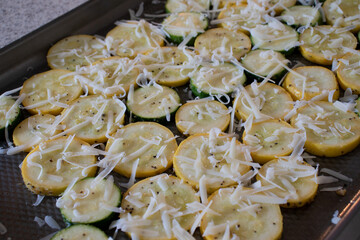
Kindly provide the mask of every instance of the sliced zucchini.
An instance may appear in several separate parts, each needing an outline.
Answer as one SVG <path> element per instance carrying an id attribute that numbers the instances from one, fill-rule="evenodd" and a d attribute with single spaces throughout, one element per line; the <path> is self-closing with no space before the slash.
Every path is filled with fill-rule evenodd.
<path id="1" fill-rule="evenodd" d="M 282 12 L 279 19 L 288 25 L 297 28 L 301 26 L 307 26 L 305 27 L 320 25 L 322 22 L 322 17 L 319 10 L 317 8 L 310 6 L 297 5 L 286 9 Z"/>
<path id="2" fill-rule="evenodd" d="M 185 183 L 178 178 L 166 174 L 162 174 L 151 178 L 147 178 L 138 182 L 134 185 L 125 193 L 120 207 L 126 211 L 120 214 L 120 220 L 123 224 L 125 232 L 133 239 L 148 240 L 166 240 L 175 239 L 173 231 L 176 221 L 184 231 L 189 230 L 193 224 L 197 215 L 190 207 L 191 204 L 199 204 L 199 198 L 191 186 Z"/>
<path id="3" fill-rule="evenodd" d="M 81 67 L 90 65 L 93 62 L 102 58 L 110 57 L 110 55 L 107 50 L 104 42 L 94 36 L 86 35 L 74 35 L 63 39 L 54 44 L 49 50 L 47 56 L 47 61 L 49 66 L 53 69 L 62 69 L 66 70 L 75 71 L 77 67 Z"/>
<path id="4" fill-rule="evenodd" d="M 203 57 L 212 60 L 229 61 L 235 58 L 239 60 L 240 58 L 250 51 L 251 47 L 251 42 L 248 36 L 241 32 L 234 32 L 228 29 L 222 28 L 214 28 L 209 30 L 208 30 L 197 37 L 194 44 L 195 50 Z"/>
<path id="5" fill-rule="evenodd" d="M 177 129 L 182 133 L 186 135 L 191 135 L 199 133 L 208 133 L 213 128 L 218 128 L 222 131 L 226 130 L 230 122 L 230 112 L 225 105 L 217 101 L 211 100 L 199 100 L 197 101 L 188 102 L 180 107 L 176 113 L 175 117 L 175 121 Z"/>
<path id="6" fill-rule="evenodd" d="M 191 63 L 191 59 L 195 56 L 193 52 L 189 50 L 183 49 L 183 50 L 176 47 L 162 47 L 153 50 L 140 58 L 145 67 L 151 75 L 152 78 L 159 84 L 171 87 L 175 87 L 180 86 L 186 84 L 189 80 L 188 74 L 193 71 L 195 67 Z"/>
<path id="7" fill-rule="evenodd" d="M 43 115 L 34 115 L 27 118 L 17 125 L 13 132 L 13 141 L 15 146 L 24 146 L 23 151 L 28 152 L 32 150 L 36 146 L 40 143 L 47 140 L 52 136 L 61 132 L 61 131 L 58 127 L 53 128 L 52 125 L 55 120 L 55 116 L 48 114 Z"/>
<path id="8" fill-rule="evenodd" d="M 218 7 L 217 9 L 229 8 L 234 7 L 240 5 L 242 5 L 247 4 L 247 0 L 213 0 L 212 3 L 213 7 L 214 5 L 218 5 Z"/>
<path id="9" fill-rule="evenodd" d="M 254 0 L 255 3 L 261 7 L 265 8 L 268 11 L 275 11 L 276 16 L 277 15 L 281 13 L 284 10 L 295 5 L 297 1 L 295 0 Z"/>
<path id="10" fill-rule="evenodd" d="M 176 175 L 197 189 L 200 189 L 200 179 L 205 177 L 206 192 L 211 193 L 220 188 L 237 184 L 239 177 L 250 170 L 250 163 L 247 158 L 245 158 L 241 143 L 233 137 L 233 138 L 219 134 L 212 133 L 196 134 L 191 136 L 181 142 L 175 154 L 173 162 L 174 168 Z"/>
<path id="11" fill-rule="evenodd" d="M 21 113 L 19 105 L 11 96 L 1 96 L 0 99 L 0 131 L 2 134 L 5 130 L 5 128 L 9 128 L 14 127 L 17 125 L 21 118 Z"/>
<path id="12" fill-rule="evenodd" d="M 266 77 L 270 78 L 274 80 L 280 80 L 287 71 L 284 67 L 291 62 L 285 58 L 281 53 L 270 50 L 254 50 L 256 51 L 251 51 L 242 58 L 242 64 L 245 68 L 247 74 L 250 78 L 255 79 L 262 81 L 264 79 L 261 77 Z"/>
<path id="13" fill-rule="evenodd" d="M 68 134 L 74 134 L 79 138 L 89 143 L 102 142 L 106 142 L 109 135 L 113 133 L 123 125 L 126 108 L 125 104 L 120 100 L 116 98 L 105 98 L 100 95 L 89 95 L 91 96 L 84 97 L 74 101 L 70 104 L 70 107 L 66 109 L 61 113 L 62 117 L 62 123 L 65 127 L 65 132 Z"/>
<path id="14" fill-rule="evenodd" d="M 306 151 L 317 156 L 326 157 L 335 157 L 343 155 L 355 149 L 360 143 L 360 118 L 353 112 L 347 111 L 340 106 L 336 107 L 338 105 L 324 101 L 316 101 L 312 104 L 304 106 L 298 109 L 297 114 L 291 118 L 291 125 L 300 128 L 304 128 L 306 131 L 306 138 L 305 147 Z"/>
<path id="15" fill-rule="evenodd" d="M 286 122 L 279 120 L 272 119 L 260 122 L 253 123 L 249 131 L 244 131 L 243 136 L 243 143 L 254 148 L 254 151 L 251 152 L 251 155 L 254 161 L 263 164 L 278 157 L 290 155 L 293 150 L 292 142 L 293 142 L 295 132 L 298 131 Z"/>
<path id="16" fill-rule="evenodd" d="M 81 85 L 73 76 L 70 71 L 56 69 L 40 73 L 35 75 L 25 81 L 19 95 L 25 94 L 25 98 L 22 103 L 29 112 L 33 114 L 47 114 L 47 113 L 55 115 L 59 114 L 64 108 L 68 107 L 68 103 L 78 98 L 82 93 L 82 89 Z"/>
<path id="17" fill-rule="evenodd" d="M 112 208 L 116 208 L 120 206 L 121 198 L 121 191 L 114 183 L 113 178 L 104 179 L 86 178 L 75 183 L 71 189 L 61 196 L 57 201 L 57 207 L 59 208 L 65 222 L 69 224 L 92 224 L 98 227 L 102 227 L 107 228 L 110 223 L 117 214 L 111 210 Z"/>
<path id="18" fill-rule="evenodd" d="M 170 13 L 185 12 L 203 12 L 209 10 L 210 6 L 210 0 L 167 0 L 165 6 L 165 8 L 166 12 Z"/>
<path id="19" fill-rule="evenodd" d="M 217 20 L 214 21 L 214 23 L 218 23 L 220 28 L 221 27 L 234 31 L 239 31 L 249 35 L 249 30 L 264 22 L 263 17 L 263 12 L 261 9 L 253 7 L 253 4 L 240 4 L 236 5 L 231 5 L 231 7 L 227 7 L 222 10 L 219 14 Z"/>
<path id="20" fill-rule="evenodd" d="M 299 36 L 297 32 L 291 27 L 286 25 L 279 22 L 273 21 L 266 25 L 258 25 L 254 28 L 250 30 L 251 40 L 254 46 L 253 48 L 257 48 L 267 50 L 271 50 L 278 51 L 286 55 L 290 55 L 294 50 L 298 43 Z"/>
<path id="21" fill-rule="evenodd" d="M 147 177 L 162 173 L 172 166 L 172 159 L 176 149 L 177 149 L 177 143 L 173 133 L 167 128 L 157 123 L 149 122 L 138 122 L 129 124 L 117 131 L 117 133 L 106 143 L 106 150 L 111 154 L 119 154 L 123 153 L 125 154 L 117 164 L 113 170 L 127 177 L 130 177 L 132 173 L 132 167 L 134 162 L 138 161 L 135 176 L 138 177 Z"/>
<path id="22" fill-rule="evenodd" d="M 326 18 L 328 24 L 340 27 L 353 27 L 352 32 L 355 33 L 359 31 L 360 29 L 359 8 L 359 0 L 344 0 L 340 1 L 336 0 L 326 0 L 323 6 L 323 8 Z"/>
<path id="23" fill-rule="evenodd" d="M 318 187 L 316 180 L 317 170 L 313 167 L 303 161 L 291 161 L 284 159 L 277 159 L 268 162 L 261 167 L 256 177 L 262 184 L 262 186 L 272 186 L 275 188 L 268 190 L 280 198 L 288 199 L 286 204 L 281 204 L 282 207 L 291 208 L 301 207 L 313 201 L 316 195 Z"/>
<path id="24" fill-rule="evenodd" d="M 150 50 L 164 45 L 164 38 L 163 34 L 160 29 L 144 20 L 138 21 L 132 21 L 120 22 L 117 27 L 108 32 L 106 36 L 106 41 L 109 41 L 111 44 L 110 51 L 121 57 L 126 57 L 133 58 Z"/>
<path id="25" fill-rule="evenodd" d="M 101 94 L 108 97 L 115 95 L 123 97 L 127 94 L 131 85 L 135 85 L 140 71 L 136 68 L 134 68 L 134 62 L 127 58 L 113 57 L 102 59 L 94 63 L 87 67 L 80 70 L 81 75 L 84 77 L 79 79 L 87 88 L 90 94 Z"/>
<path id="26" fill-rule="evenodd" d="M 324 67 L 318 66 L 306 66 L 293 69 L 285 78 L 283 83 L 283 87 L 288 91 L 294 100 L 310 100 L 318 95 L 319 100 L 327 100 L 328 96 L 331 91 L 335 91 L 333 95 L 334 100 L 338 99 L 339 95 L 339 87 L 336 78 L 335 74 L 330 70 Z"/>
<path id="27" fill-rule="evenodd" d="M 97 168 L 95 165 L 96 161 L 96 157 L 92 153 L 86 154 L 74 154 L 83 151 L 84 146 L 90 146 L 89 144 L 79 139 L 70 136 L 68 137 L 61 137 L 53 140 L 49 140 L 41 143 L 37 146 L 27 155 L 22 164 L 21 171 L 24 183 L 29 190 L 36 194 L 51 196 L 57 196 L 61 194 L 73 180 L 75 178 L 81 179 L 88 176 L 90 177 L 95 175 Z"/>
<path id="28" fill-rule="evenodd" d="M 311 28 L 306 29 L 300 36 L 300 42 L 304 42 L 299 48 L 301 53 L 304 58 L 314 63 L 325 65 L 331 65 L 334 59 L 338 59 L 345 55 L 348 50 L 345 50 L 345 48 L 355 49 L 357 45 L 357 40 L 355 36 L 350 32 L 343 29 L 326 25 L 322 25 Z"/>
<path id="29" fill-rule="evenodd" d="M 166 17 L 162 23 L 163 30 L 169 35 L 169 40 L 175 44 L 179 44 L 188 36 L 193 37 L 186 44 L 190 46 L 193 46 L 196 37 L 207 29 L 209 24 L 206 15 L 199 12 L 183 12 L 179 13 L 173 13 Z"/>
<path id="30" fill-rule="evenodd" d="M 265 192 L 256 192 L 256 189 L 243 188 L 239 186 L 238 188 L 227 188 L 221 189 L 213 193 L 209 198 L 212 203 L 210 207 L 210 211 L 206 212 L 203 218 L 200 226 L 200 230 L 205 240 L 224 239 L 242 239 L 255 240 L 262 239 L 275 240 L 281 238 L 283 227 L 283 218 L 278 204 L 272 204 L 264 202 L 261 202 L 261 198 L 268 197 Z M 234 199 L 233 195 L 237 194 L 241 195 L 241 197 Z"/>
<path id="31" fill-rule="evenodd" d="M 356 101 L 355 110 L 355 114 L 356 112 L 359 116 L 360 118 L 360 96 Z"/>
<path id="32" fill-rule="evenodd" d="M 203 65 L 196 71 L 191 75 L 190 87 L 194 95 L 198 96 L 201 98 L 207 97 L 210 95 L 218 95 L 231 94 L 239 85 L 243 85 L 246 81 L 246 77 L 243 70 L 238 68 L 234 65 L 230 63 L 210 64 L 212 63 L 203 63 Z"/>
<path id="33" fill-rule="evenodd" d="M 103 231 L 93 226 L 89 225 L 82 224 L 78 224 L 69 227 L 58 232 L 49 240 L 108 240 L 109 238 Z"/>
<path id="34" fill-rule="evenodd" d="M 133 93 L 133 96 L 129 96 L 126 104 L 130 112 L 136 117 L 141 120 L 148 121 L 163 121 L 165 120 L 170 121 L 171 114 L 174 114 L 181 104 L 180 102 L 180 98 L 176 91 L 168 87 L 164 86 L 156 85 L 158 86 L 147 86 L 136 89 Z"/>
<path id="35" fill-rule="evenodd" d="M 268 82 L 264 84 L 254 82 L 250 85 L 247 86 L 241 91 L 237 101 L 235 112 L 237 118 L 246 121 L 250 114 L 253 114 L 256 119 L 260 119 L 263 117 L 269 117 L 283 120 L 286 115 L 293 109 L 292 98 L 290 94 L 280 86 Z"/>
<path id="36" fill-rule="evenodd" d="M 350 88 L 354 94 L 360 94 L 360 64 L 359 66 L 360 58 L 360 51 L 356 51 L 356 55 L 355 53 L 348 53 L 343 56 L 339 61 L 339 64 L 337 69 L 336 72 L 339 84 L 342 89 L 345 90 L 348 88 Z"/>

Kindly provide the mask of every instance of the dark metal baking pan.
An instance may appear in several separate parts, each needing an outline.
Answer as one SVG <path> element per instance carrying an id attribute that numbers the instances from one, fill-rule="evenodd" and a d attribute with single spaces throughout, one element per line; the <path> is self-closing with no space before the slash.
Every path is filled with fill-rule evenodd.
<path id="1" fill-rule="evenodd" d="M 0 50 L 0 93 L 20 86 L 25 79 L 36 73 L 47 70 L 46 53 L 50 46 L 64 37 L 75 34 L 98 34 L 103 36 L 113 27 L 116 20 L 129 19 L 128 9 L 137 9 L 142 0 L 91 0 L 82 5 Z M 314 202 L 304 207 L 297 209 L 282 209 L 284 220 L 284 227 L 282 239 L 325 239 L 329 240 L 342 239 L 359 239 L 360 233 L 360 146 L 357 149 L 344 156 L 336 158 L 315 158 L 316 162 L 320 163 L 320 167 L 326 167 L 340 172 L 352 178 L 353 182 L 347 183 L 345 196 L 339 196 L 332 192 L 318 192 Z M 36 200 L 36 196 L 28 191 L 25 187 L 22 180 L 19 165 L 27 154 L 18 154 L 14 156 L 0 155 L 0 222 L 8 229 L 6 234 L 0 235 L 0 239 L 10 239 L 14 240 L 21 239 L 39 239 L 56 231 L 47 226 L 39 227 L 34 220 L 35 216 L 43 219 L 47 215 L 51 216 L 63 227 L 65 226 L 55 205 L 56 198 L 46 197 L 40 205 L 36 207 L 32 205 Z M 150 1 L 144 1 L 145 13 L 153 13 L 164 8 L 164 2 L 154 4 Z M 341 220 L 336 226 L 330 222 L 336 209 L 340 214 Z M 340 181 L 339 183 L 330 184 L 326 187 L 346 184 Z M 125 234 L 120 234 L 117 239 L 126 239 Z"/>

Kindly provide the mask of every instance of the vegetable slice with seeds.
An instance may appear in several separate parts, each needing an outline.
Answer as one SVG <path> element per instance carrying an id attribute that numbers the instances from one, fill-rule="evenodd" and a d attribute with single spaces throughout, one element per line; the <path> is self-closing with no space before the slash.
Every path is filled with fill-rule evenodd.
<path id="1" fill-rule="evenodd" d="M 55 234 L 51 239 L 52 240 L 108 240 L 109 238 L 104 232 L 94 226 L 82 224 L 77 224 L 64 229 L 63 229 Z"/>

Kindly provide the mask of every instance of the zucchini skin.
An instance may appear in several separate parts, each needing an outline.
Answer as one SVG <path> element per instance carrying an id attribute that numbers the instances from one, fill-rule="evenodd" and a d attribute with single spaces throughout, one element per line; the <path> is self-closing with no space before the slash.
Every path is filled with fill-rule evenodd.
<path id="1" fill-rule="evenodd" d="M 189 85 L 192 92 L 195 96 L 202 98 L 206 98 L 206 97 L 210 96 L 209 93 L 208 93 L 201 91 L 193 84 L 192 80 L 190 80 L 190 84 Z"/>
<path id="2" fill-rule="evenodd" d="M 52 237 L 51 238 L 50 240 L 58 240 L 59 238 L 60 237 L 61 237 L 62 233 L 64 233 L 70 230 L 68 229 L 73 227 L 75 227 L 73 226 L 79 227 L 83 226 L 89 228 L 89 226 L 92 230 L 97 231 L 97 232 L 102 234 L 104 238 L 104 239 L 108 239 L 108 236 L 101 230 L 93 226 L 84 224 L 76 224 L 78 225 L 73 225 L 64 229 L 63 229 L 58 232 Z M 60 239 L 64 239 L 62 238 L 60 238 Z"/>
<path id="3" fill-rule="evenodd" d="M 260 81 L 264 81 L 262 80 L 266 77 L 265 76 L 261 77 L 250 72 L 245 69 L 245 71 L 244 72 L 247 78 L 247 83 L 250 84 L 255 80 Z M 279 81 L 281 80 L 283 76 L 288 72 L 286 71 L 288 70 L 284 69 L 282 71 L 272 76 L 271 79 L 278 82 Z"/>
<path id="4" fill-rule="evenodd" d="M 15 119 L 11 122 L 7 128 L 8 133 L 9 138 L 13 136 L 12 135 L 13 131 L 18 124 L 23 120 L 24 120 L 24 116 L 25 114 L 21 108 L 19 108 L 19 112 Z M 0 138 L 4 139 L 5 137 L 5 133 L 6 129 L 5 127 L 1 127 L 3 128 L 0 128 Z"/>
<path id="5" fill-rule="evenodd" d="M 148 122 L 146 121 L 161 123 L 167 123 L 168 121 L 166 119 L 166 115 L 161 117 L 155 118 L 151 118 L 143 117 L 139 115 L 134 114 L 126 103 L 127 109 L 126 111 L 128 115 L 132 115 L 133 118 L 137 121 L 143 121 Z M 178 106 L 174 111 L 170 113 L 170 119 L 174 118 L 176 112 L 180 106 Z"/>

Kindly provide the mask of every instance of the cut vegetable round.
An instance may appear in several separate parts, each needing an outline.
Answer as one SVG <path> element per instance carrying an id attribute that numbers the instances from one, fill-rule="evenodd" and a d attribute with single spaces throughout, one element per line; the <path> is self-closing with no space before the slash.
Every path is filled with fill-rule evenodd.
<path id="1" fill-rule="evenodd" d="M 199 198 L 191 186 L 183 182 L 177 178 L 166 174 L 162 174 L 154 177 L 145 179 L 135 184 L 125 193 L 120 207 L 126 211 L 120 214 L 120 220 L 118 220 L 122 228 L 132 239 L 149 240 L 155 239 L 158 240 L 166 240 L 175 239 L 174 234 L 174 229 L 179 227 L 186 232 L 190 229 L 196 218 L 196 213 L 202 209 L 194 210 L 190 207 L 193 205 L 200 205 Z"/>
<path id="2" fill-rule="evenodd" d="M 174 135 L 169 129 L 157 123 L 149 122 L 139 122 L 137 123 L 132 123 L 117 131 L 117 133 L 107 142 L 106 149 L 108 152 L 110 157 L 114 156 L 115 159 L 120 159 L 113 170 L 127 177 L 131 176 L 133 169 L 134 162 L 138 161 L 135 176 L 138 177 L 146 177 L 155 175 L 163 172 L 172 166 L 172 161 L 177 145 Z"/>
<path id="3" fill-rule="evenodd" d="M 91 95 L 79 99 L 71 103 L 69 108 L 64 110 L 62 113 L 62 123 L 65 127 L 65 132 L 69 134 L 74 134 L 79 138 L 89 143 L 100 142 L 105 142 L 110 134 L 114 132 L 123 125 L 126 108 L 125 104 L 120 100 L 116 98 L 104 98 L 103 96 Z"/>
<path id="4" fill-rule="evenodd" d="M 117 214 L 113 210 L 120 206 L 121 196 L 120 189 L 115 185 L 112 177 L 107 179 L 85 178 L 75 183 L 71 189 L 67 191 L 58 199 L 56 204 L 62 214 L 64 221 L 70 224 L 92 224 L 98 227 L 107 227 L 109 224 Z"/>
<path id="5" fill-rule="evenodd" d="M 5 129 L 5 128 L 17 126 L 15 125 L 20 121 L 21 115 L 21 110 L 20 112 L 19 104 L 10 96 L 1 96 L 0 99 L 0 130 L 2 133 Z"/>
<path id="6" fill-rule="evenodd" d="M 323 6 L 323 8 L 326 18 L 328 24 L 340 27 L 354 27 L 350 30 L 355 33 L 360 30 L 360 21 L 359 0 L 326 0 Z"/>
<path id="7" fill-rule="evenodd" d="M 296 115 L 291 118 L 291 124 L 296 127 L 306 129 L 306 137 L 305 147 L 306 151 L 317 156 L 326 157 L 334 157 L 343 155 L 355 149 L 360 143 L 360 118 L 353 112 L 346 109 L 346 104 L 337 101 L 333 103 L 322 101 L 316 101 L 311 104 L 299 108 Z"/>
<path id="8" fill-rule="evenodd" d="M 258 25 L 254 28 L 250 30 L 251 40 L 253 44 L 255 49 L 257 48 L 267 50 L 271 50 L 278 51 L 286 55 L 290 55 L 298 44 L 298 39 L 299 37 L 297 32 L 291 27 L 276 21 L 272 21 L 265 25 Z"/>
<path id="9" fill-rule="evenodd" d="M 176 113 L 175 118 L 176 126 L 178 130 L 182 133 L 186 135 L 191 135 L 199 133 L 207 133 L 213 128 L 218 128 L 222 131 L 226 130 L 230 122 L 230 112 L 225 105 L 217 101 L 211 100 L 198 100 L 189 102 L 181 106 Z"/>
<path id="10" fill-rule="evenodd" d="M 47 57 L 48 65 L 53 69 L 62 69 L 66 70 L 75 71 L 77 67 L 81 67 L 89 65 L 93 62 L 102 58 L 110 57 L 110 54 L 108 53 L 104 42 L 94 36 L 86 35 L 75 35 L 63 39 L 59 41 L 50 48 L 48 52 Z"/>
<path id="11" fill-rule="evenodd" d="M 254 50 L 256 51 L 251 51 L 243 57 L 242 61 L 242 65 L 246 68 L 249 77 L 262 81 L 264 76 L 274 80 L 280 80 L 287 71 L 284 67 L 284 65 L 286 66 L 291 62 L 285 58 L 281 53 L 270 50 Z"/>
<path id="12" fill-rule="evenodd" d="M 289 124 L 283 121 L 279 120 L 268 120 L 260 122 L 253 123 L 250 130 L 244 131 L 243 136 L 243 143 L 254 148 L 254 151 L 251 152 L 251 155 L 254 161 L 263 164 L 277 157 L 285 156 L 290 154 L 293 150 L 294 146 L 292 146 L 294 135 L 298 130 L 294 128 Z"/>
<path id="13" fill-rule="evenodd" d="M 356 100 L 355 111 L 359 116 L 360 118 L 360 98 L 359 98 Z"/>
<path id="14" fill-rule="evenodd" d="M 300 42 L 304 42 L 299 48 L 301 53 L 304 58 L 312 62 L 323 65 L 331 65 L 334 59 L 340 58 L 347 52 L 352 50 L 356 48 L 357 43 L 357 39 L 352 33 L 341 28 L 334 27 L 326 25 L 322 25 L 311 28 L 306 29 L 300 36 Z"/>
<path id="15" fill-rule="evenodd" d="M 69 71 L 56 69 L 37 74 L 33 76 L 25 81 L 19 95 L 25 94 L 25 98 L 22 103 L 29 112 L 33 114 L 39 114 L 37 113 L 45 114 L 49 113 L 55 115 L 59 114 L 63 109 L 68 107 L 68 103 L 76 99 L 80 96 L 82 92 L 82 88 L 80 83 L 75 79 L 73 75 L 66 76 L 72 73 Z"/>
<path id="16" fill-rule="evenodd" d="M 353 53 L 348 53 L 343 56 L 344 57 L 339 60 L 339 64 L 338 67 L 336 71 L 339 82 L 339 84 L 343 90 L 350 88 L 354 94 L 360 94 L 360 64 L 359 66 L 360 58 L 360 51 L 357 51 Z"/>
<path id="17" fill-rule="evenodd" d="M 52 196 L 56 196 L 62 193 L 72 181 L 76 178 L 82 179 L 88 176 L 90 177 L 95 175 L 97 168 L 95 165 L 96 159 L 93 153 L 79 155 L 79 152 L 83 151 L 89 144 L 72 136 L 67 137 L 62 137 L 41 143 L 36 147 L 27 155 L 22 164 L 21 171 L 24 183 L 29 190 L 36 194 Z"/>
<path id="18" fill-rule="evenodd" d="M 142 52 L 142 54 L 150 50 L 164 45 L 164 37 L 160 29 L 144 20 L 138 21 L 132 21 L 120 22 L 117 27 L 108 32 L 106 36 L 106 40 L 111 44 L 110 51 L 115 52 L 117 56 L 124 57 L 128 57 L 133 58 Z"/>
<path id="19" fill-rule="evenodd" d="M 255 82 L 241 90 L 240 95 L 233 101 L 237 101 L 235 112 L 237 118 L 246 121 L 250 114 L 253 114 L 256 119 L 269 118 L 284 119 L 287 114 L 293 109 L 292 99 L 290 94 L 280 86 L 268 82 L 264 84 Z"/>
<path id="20" fill-rule="evenodd" d="M 281 14 L 280 19 L 288 25 L 297 28 L 301 26 L 315 26 L 322 23 L 322 18 L 320 12 L 317 8 L 311 6 L 307 6 L 297 5 L 284 10 Z"/>
<path id="21" fill-rule="evenodd" d="M 163 121 L 165 120 L 170 121 L 171 114 L 175 113 L 181 104 L 180 102 L 180 98 L 176 91 L 168 87 L 164 86 L 156 85 L 158 86 L 145 86 L 135 90 L 131 96 L 129 95 L 127 102 L 127 106 L 130 112 L 136 117 L 142 120 L 159 121 Z"/>
<path id="22" fill-rule="evenodd" d="M 261 201 L 264 198 L 272 198 L 266 194 L 256 189 L 244 188 L 239 186 L 238 188 L 229 188 L 221 189 L 213 193 L 209 198 L 209 202 L 211 202 L 210 209 L 204 216 L 201 223 L 200 228 L 202 235 L 206 240 L 223 239 L 236 239 L 259 240 L 273 240 L 280 239 L 283 228 L 283 220 L 279 205 Z M 238 194 L 239 198 L 235 198 Z"/>
<path id="23" fill-rule="evenodd" d="M 166 3 L 165 8 L 166 12 L 172 13 L 181 12 L 203 12 L 210 9 L 210 0 L 167 0 Z"/>
<path id="24" fill-rule="evenodd" d="M 21 146 L 23 147 L 23 151 L 27 152 L 31 151 L 33 147 L 37 146 L 40 143 L 47 140 L 52 136 L 61 132 L 60 127 L 51 127 L 55 120 L 55 116 L 48 114 L 43 115 L 35 115 L 27 118 L 17 125 L 13 133 L 13 141 L 16 146 L 20 147 Z"/>
<path id="25" fill-rule="evenodd" d="M 249 38 L 246 34 L 239 32 L 234 32 L 228 29 L 222 28 L 214 28 L 209 30 L 208 30 L 197 37 L 194 44 L 195 49 L 199 54 L 205 58 L 212 60 L 229 61 L 233 59 L 239 59 L 251 50 L 251 42 Z"/>
<path id="26" fill-rule="evenodd" d="M 226 28 L 233 31 L 239 31 L 249 35 L 249 29 L 255 28 L 258 24 L 262 24 L 264 20 L 263 21 L 262 15 L 264 14 L 264 10 L 254 6 L 254 4 L 242 4 L 229 7 L 223 9 L 218 15 L 218 19 L 213 21 L 214 23 L 218 23 L 220 27 Z"/>
<path id="27" fill-rule="evenodd" d="M 203 65 L 196 71 L 191 75 L 190 87 L 194 95 L 198 96 L 202 98 L 211 95 L 218 95 L 231 94 L 239 85 L 243 85 L 246 81 L 246 77 L 243 70 L 230 63 L 210 64 L 212 63 L 203 63 Z"/>
<path id="28" fill-rule="evenodd" d="M 108 240 L 109 238 L 103 231 L 93 226 L 89 225 L 81 224 L 77 224 L 64 229 L 56 233 L 51 239 L 52 240 Z"/>
<path id="29" fill-rule="evenodd" d="M 135 85 L 140 71 L 136 68 L 134 68 L 134 62 L 126 58 L 114 57 L 110 57 L 98 61 L 87 67 L 80 70 L 80 73 L 83 77 L 79 80 L 84 84 L 85 84 L 90 94 L 102 94 L 108 97 L 115 95 L 123 97 L 127 94 L 131 85 Z"/>
<path id="30" fill-rule="evenodd" d="M 145 67 L 151 75 L 150 79 L 151 78 L 155 80 L 159 84 L 171 87 L 175 87 L 180 86 L 186 84 L 189 80 L 188 74 L 194 70 L 194 65 L 190 62 L 194 56 L 194 52 L 184 49 L 180 49 L 176 47 L 162 47 L 154 50 L 141 57 L 141 60 Z"/>
<path id="31" fill-rule="evenodd" d="M 294 100 L 310 100 L 315 97 L 317 97 L 317 100 L 327 100 L 330 92 L 334 90 L 333 99 L 335 100 L 339 98 L 339 89 L 336 77 L 334 73 L 330 70 L 324 67 L 318 66 L 306 66 L 293 69 L 285 78 L 283 83 L 283 87 L 288 91 Z"/>
<path id="32" fill-rule="evenodd" d="M 255 0 L 253 1 L 259 5 L 259 6 L 263 7 L 267 10 L 275 11 L 276 14 L 278 14 L 282 12 L 284 10 L 295 5 L 297 1 L 295 0 L 270 0 L 272 1 L 266 0 Z"/>
<path id="33" fill-rule="evenodd" d="M 279 197 L 287 200 L 287 204 L 281 204 L 282 207 L 290 208 L 301 207 L 313 201 L 316 195 L 318 186 L 316 180 L 317 170 L 308 164 L 302 161 L 289 160 L 283 159 L 278 159 L 265 163 L 260 169 L 256 178 L 262 182 L 262 186 L 274 186 L 269 191 Z"/>
<path id="34" fill-rule="evenodd" d="M 205 31 L 208 27 L 208 21 L 207 16 L 203 14 L 198 12 L 183 12 L 179 13 L 174 13 L 170 15 L 162 21 L 162 26 L 164 30 L 169 36 L 170 41 L 176 44 L 180 44 L 184 39 L 188 39 L 187 45 L 192 46 L 194 43 L 196 36 Z"/>
<path id="35" fill-rule="evenodd" d="M 208 134 L 195 134 L 182 141 L 175 153 L 174 160 L 174 168 L 176 175 L 197 189 L 211 193 L 220 188 L 237 184 L 242 175 L 249 171 L 251 163 L 244 155 L 243 145 L 233 137 L 233 138 L 223 135 L 213 130 Z M 203 187 L 204 185 L 206 189 L 199 189 Z M 199 184 L 201 180 L 203 184 Z"/>

